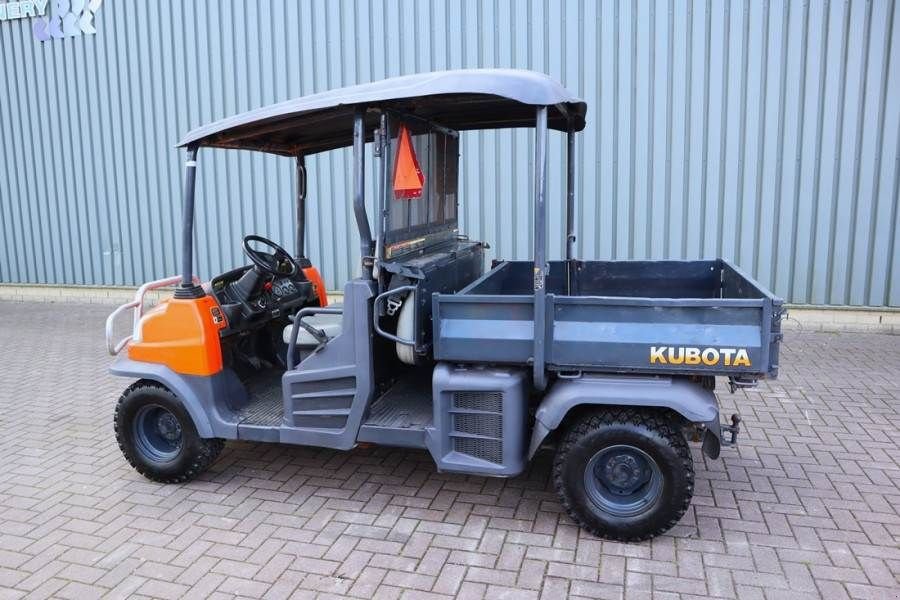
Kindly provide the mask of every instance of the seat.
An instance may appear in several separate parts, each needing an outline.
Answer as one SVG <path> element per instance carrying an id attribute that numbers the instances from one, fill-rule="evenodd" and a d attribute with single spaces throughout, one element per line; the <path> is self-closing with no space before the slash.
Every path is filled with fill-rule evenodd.
<path id="1" fill-rule="evenodd" d="M 339 314 L 314 314 L 304 318 L 303 321 L 313 327 L 324 332 L 329 341 L 341 334 L 342 328 L 342 323 L 343 315 Z M 303 327 L 299 327 L 296 345 L 299 348 L 305 348 L 314 347 L 319 344 L 318 340 Z M 283 343 L 289 344 L 293 327 L 293 322 L 284 328 L 283 333 Z M 341 304 L 332 304 L 328 308 L 340 308 Z"/>

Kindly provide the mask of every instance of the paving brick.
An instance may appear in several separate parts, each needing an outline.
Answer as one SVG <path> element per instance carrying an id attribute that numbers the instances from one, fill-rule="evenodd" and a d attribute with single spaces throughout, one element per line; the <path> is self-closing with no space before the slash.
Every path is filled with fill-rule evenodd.
<path id="1" fill-rule="evenodd" d="M 101 598 L 105 591 L 101 588 L 78 582 L 70 582 L 55 593 L 56 597 L 68 600 L 92 600 Z M 169 596 L 160 594 L 159 598 L 169 598 Z"/>
<path id="2" fill-rule="evenodd" d="M 435 582 L 435 577 L 416 573 L 412 573 L 400 571 L 388 571 L 384 579 L 385 584 L 394 586 L 405 589 L 424 590 L 424 591 L 431 590 Z"/>
<path id="3" fill-rule="evenodd" d="M 174 600 L 178 598 L 182 598 L 187 592 L 189 587 L 179 584 L 151 579 L 148 579 L 138 590 L 139 592 L 154 597 Z"/>
<path id="4" fill-rule="evenodd" d="M 623 597 L 624 591 L 623 586 L 604 584 L 577 580 L 570 583 L 570 597 L 582 597 L 600 600 L 618 600 Z"/>
<path id="5" fill-rule="evenodd" d="M 433 588 L 433 592 L 452 595 L 457 593 L 463 580 L 467 568 L 461 565 L 446 564 L 441 570 L 435 581 Z"/>
<path id="6" fill-rule="evenodd" d="M 508 587 L 514 586 L 517 578 L 517 573 L 510 571 L 503 571 L 495 569 L 488 569 L 480 567 L 472 566 L 468 568 L 466 580 L 483 583 L 490 585 L 496 585 Z"/>
<path id="7" fill-rule="evenodd" d="M 58 320 L 61 305 L 0 302 L 0 361 L 0 457 L 0 597 L 58 598 L 229 597 L 306 598 L 344 596 L 366 600 L 381 598 L 624 598 L 689 599 L 707 597 L 738 599 L 895 598 L 900 581 L 900 443 L 900 336 L 790 332 L 782 349 L 781 379 L 732 395 L 719 386 L 722 412 L 742 412 L 745 426 L 738 449 L 724 449 L 720 461 L 709 461 L 695 448 L 695 501 L 683 520 L 667 534 L 644 544 L 607 543 L 579 530 L 559 507 L 550 480 L 551 454 L 540 453 L 526 474 L 507 480 L 437 473 L 427 452 L 367 447 L 349 452 L 229 441 L 219 462 L 198 480 L 182 486 L 162 486 L 143 479 L 122 461 L 110 430 L 114 401 L 128 382 L 107 375 L 108 358 L 97 340 L 108 308 L 66 304 L 67 320 Z M 51 326 L 67 344 L 47 347 L 45 333 Z M 22 383 L 29 385 L 28 402 L 21 402 Z M 58 394 L 58 381 L 67 381 L 66 395 Z"/>
<path id="8" fill-rule="evenodd" d="M 527 559 L 523 561 L 516 580 L 516 587 L 528 589 L 540 590 L 548 573 L 547 564 L 543 561 Z M 549 575 L 554 575 L 550 571 Z"/>

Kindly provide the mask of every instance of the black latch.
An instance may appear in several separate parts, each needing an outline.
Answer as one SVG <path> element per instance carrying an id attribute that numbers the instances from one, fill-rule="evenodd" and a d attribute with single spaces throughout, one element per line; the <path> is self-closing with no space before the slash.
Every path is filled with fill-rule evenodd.
<path id="1" fill-rule="evenodd" d="M 732 414 L 731 419 L 731 424 L 729 425 L 723 424 L 720 426 L 723 434 L 723 438 L 721 440 L 721 444 L 725 446 L 734 446 L 737 442 L 737 437 L 740 431 L 740 426 L 741 420 L 740 416 L 736 414 Z M 730 434 L 730 439 L 724 439 L 725 432 Z"/>
<path id="2" fill-rule="evenodd" d="M 743 389 L 756 387 L 758 384 L 758 380 L 756 376 L 742 375 L 736 375 L 728 377 L 728 383 L 730 392 L 733 393 L 738 389 Z"/>

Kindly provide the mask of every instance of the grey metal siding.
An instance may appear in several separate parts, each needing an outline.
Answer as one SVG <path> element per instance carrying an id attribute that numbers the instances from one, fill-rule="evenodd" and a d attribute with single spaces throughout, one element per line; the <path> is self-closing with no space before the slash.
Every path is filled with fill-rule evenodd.
<path id="1" fill-rule="evenodd" d="M 0 282 L 132 285 L 176 272 L 182 159 L 171 146 L 185 131 L 206 122 L 265 104 L 334 87 L 426 70 L 490 66 L 519 67 L 548 72 L 589 102 L 588 125 L 578 142 L 577 255 L 586 259 L 728 257 L 792 303 L 900 306 L 898 179 L 900 175 L 900 14 L 892 0 L 835 2 L 526 1 L 275 1 L 133 2 L 106 0 L 95 16 L 96 34 L 40 43 L 33 38 L 28 20 L 0 22 L 0 237 Z M 241 262 L 238 239 L 250 231 L 292 244 L 291 206 L 294 171 L 289 159 L 207 150 L 200 157 L 197 269 L 204 278 Z M 530 255 L 532 135 L 523 131 L 470 133 L 462 138 L 461 230 L 492 244 L 491 257 L 526 258 Z M 340 151 L 310 160 L 309 253 L 334 289 L 355 273 L 358 253 L 350 203 L 350 153 Z M 564 135 L 550 134 L 550 258 L 564 255 Z"/>

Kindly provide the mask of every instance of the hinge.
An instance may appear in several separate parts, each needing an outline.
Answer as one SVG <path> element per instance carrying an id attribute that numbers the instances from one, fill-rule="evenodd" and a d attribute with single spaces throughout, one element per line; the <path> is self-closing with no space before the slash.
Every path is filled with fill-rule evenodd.
<path id="1" fill-rule="evenodd" d="M 373 156 L 379 159 L 382 155 L 383 141 L 384 137 L 382 128 L 379 128 L 374 131 L 373 136 L 373 146 L 374 152 Z"/>

